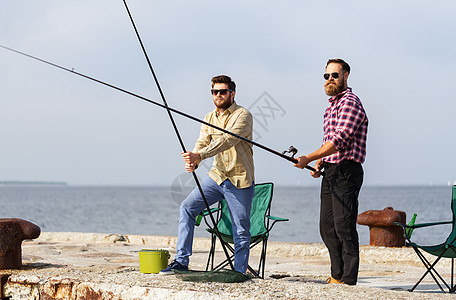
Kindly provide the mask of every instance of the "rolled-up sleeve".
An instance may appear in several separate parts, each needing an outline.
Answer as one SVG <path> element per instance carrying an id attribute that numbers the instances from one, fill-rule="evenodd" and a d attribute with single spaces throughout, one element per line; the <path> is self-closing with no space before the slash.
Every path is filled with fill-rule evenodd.
<path id="1" fill-rule="evenodd" d="M 349 98 L 345 98 L 340 106 L 337 112 L 338 116 L 334 125 L 334 134 L 328 139 L 335 147 L 339 151 L 347 147 L 351 142 L 357 132 L 359 127 L 365 119 L 366 117 L 364 110 L 358 102 L 353 100 Z"/>

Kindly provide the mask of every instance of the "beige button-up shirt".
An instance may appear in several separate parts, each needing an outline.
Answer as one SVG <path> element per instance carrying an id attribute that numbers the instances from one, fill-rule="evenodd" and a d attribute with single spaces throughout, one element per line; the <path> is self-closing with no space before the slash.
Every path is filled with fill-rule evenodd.
<path id="1" fill-rule="evenodd" d="M 226 133 L 209 126 L 202 124 L 199 137 L 192 152 L 200 154 L 202 160 L 214 156 L 214 161 L 211 169 L 208 174 L 219 185 L 228 178 L 236 188 L 246 188 L 252 185 L 254 178 L 254 169 L 252 144 Z M 206 115 L 204 121 L 251 140 L 253 127 L 253 117 L 249 111 L 233 102 L 233 104 L 220 115 L 216 109 Z"/>

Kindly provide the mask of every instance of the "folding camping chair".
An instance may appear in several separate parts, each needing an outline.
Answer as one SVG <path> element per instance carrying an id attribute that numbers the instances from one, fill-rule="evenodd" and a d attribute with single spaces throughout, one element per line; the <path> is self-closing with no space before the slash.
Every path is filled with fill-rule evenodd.
<path id="1" fill-rule="evenodd" d="M 259 262 L 258 271 L 255 271 L 249 264 L 248 269 L 255 277 L 264 278 L 264 273 L 266 257 L 267 243 L 269 234 L 276 222 L 287 221 L 290 219 L 275 217 L 270 215 L 271 204 L 273 193 L 273 183 L 255 184 L 255 195 L 253 199 L 252 204 L 250 220 L 251 224 L 250 233 L 251 233 L 250 248 L 251 249 L 262 242 L 262 249 Z M 219 204 L 219 208 L 213 208 L 210 210 L 217 213 L 217 227 L 221 235 L 223 241 L 231 253 L 230 259 L 232 260 L 234 256 L 234 248 L 229 244 L 233 244 L 232 224 L 225 198 Z M 228 258 L 214 267 L 215 252 L 217 237 L 214 229 L 208 225 L 207 231 L 211 233 L 211 247 L 207 263 L 206 270 L 217 270 L 222 268 L 229 264 Z M 205 217 L 208 213 L 205 209 L 202 213 Z"/>
<path id="2" fill-rule="evenodd" d="M 456 287 L 454 283 L 454 260 L 456 257 L 456 229 L 455 225 L 456 209 L 456 184 L 452 189 L 452 198 L 451 207 L 453 216 L 452 221 L 427 223 L 408 225 L 397 223 L 395 224 L 401 226 L 404 230 L 404 236 L 406 240 L 406 246 L 412 247 L 420 259 L 423 263 L 427 270 L 415 285 L 409 291 L 413 291 L 420 283 L 424 279 L 426 275 L 430 274 L 443 293 L 444 291 L 441 284 L 445 285 L 449 293 L 453 293 L 456 291 Z M 436 225 L 441 225 L 443 224 L 452 224 L 452 231 L 444 243 L 433 246 L 424 246 L 411 242 L 410 238 L 411 234 L 411 230 Z M 436 270 L 435 267 L 442 258 L 451 258 L 451 284 L 449 285 Z M 431 263 L 423 254 L 419 249 L 437 257 L 434 262 Z"/>

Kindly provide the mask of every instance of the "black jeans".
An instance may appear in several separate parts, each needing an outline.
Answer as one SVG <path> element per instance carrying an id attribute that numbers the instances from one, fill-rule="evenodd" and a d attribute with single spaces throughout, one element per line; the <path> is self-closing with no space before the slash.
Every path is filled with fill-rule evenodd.
<path id="1" fill-rule="evenodd" d="M 356 228 L 356 224 L 358 212 L 358 195 L 363 182 L 363 177 L 364 173 L 361 164 L 351 161 L 344 161 L 338 164 L 322 163 L 325 170 L 325 175 L 322 181 L 321 190 L 320 233 L 323 241 L 328 249 L 331 262 L 331 276 L 335 279 L 340 280 L 347 284 L 353 285 L 357 283 L 359 264 L 359 240 Z"/>

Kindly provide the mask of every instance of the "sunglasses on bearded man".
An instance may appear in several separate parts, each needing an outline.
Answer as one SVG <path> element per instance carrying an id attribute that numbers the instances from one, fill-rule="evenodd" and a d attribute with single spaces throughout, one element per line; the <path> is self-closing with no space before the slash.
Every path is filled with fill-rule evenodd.
<path id="1" fill-rule="evenodd" d="M 339 77 L 339 73 L 335 72 L 333 73 L 325 73 L 323 76 L 325 80 L 327 80 L 331 77 L 330 76 L 334 78 L 334 79 L 338 79 Z"/>
<path id="2" fill-rule="evenodd" d="M 233 92 L 233 90 L 229 89 L 222 89 L 216 90 L 218 89 L 212 89 L 211 92 L 211 94 L 215 96 L 216 95 L 219 93 L 221 94 L 219 95 L 226 95 L 228 91 Z"/>

